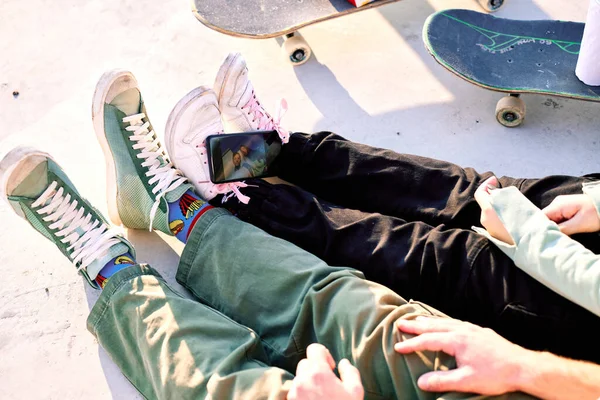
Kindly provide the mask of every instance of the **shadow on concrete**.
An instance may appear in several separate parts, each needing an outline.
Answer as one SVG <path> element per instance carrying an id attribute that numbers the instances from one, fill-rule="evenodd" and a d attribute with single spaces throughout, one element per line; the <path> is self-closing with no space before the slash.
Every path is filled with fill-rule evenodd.
<path id="1" fill-rule="evenodd" d="M 597 147 L 599 143 L 593 134 L 597 129 L 597 109 L 594 104 L 569 99 L 530 94 L 523 96 L 528 110 L 526 123 L 517 129 L 510 129 L 500 126 L 495 119 L 495 106 L 503 94 L 477 87 L 460 79 L 437 63 L 425 48 L 422 38 L 422 28 L 425 21 L 435 10 L 427 1 L 405 0 L 376 9 L 422 62 L 422 66 L 447 92 L 444 100 L 411 106 L 370 116 L 357 102 L 361 99 L 374 100 L 362 94 L 355 100 L 337 79 L 335 71 L 320 63 L 318 57 L 293 69 L 307 96 L 324 117 L 313 125 L 313 131 L 332 130 L 352 140 L 397 151 L 444 159 L 462 164 L 462 158 L 480 168 L 493 169 L 508 168 L 503 174 L 527 174 L 527 169 L 501 160 L 511 157 L 515 159 L 529 158 L 527 148 L 537 147 L 540 160 L 555 157 L 559 150 L 556 145 L 539 146 L 548 140 L 556 142 L 556 138 L 564 135 L 578 139 L 571 144 L 572 149 Z M 415 67 L 399 65 L 390 67 L 382 62 L 369 64 L 372 69 L 356 79 L 372 80 L 390 78 L 389 70 L 398 70 L 394 87 L 400 97 L 411 88 L 415 95 Z M 500 17 L 519 19 L 546 19 L 551 18 L 531 0 L 507 1 L 505 6 L 494 15 Z M 485 150 L 480 153 L 494 154 L 497 159 L 490 162 L 482 157 L 480 163 L 473 151 L 479 145 Z M 368 49 L 370 40 L 374 45 L 383 38 L 364 30 L 366 43 L 361 47 Z M 574 175 L 591 172 L 564 168 L 560 171 L 549 170 L 548 173 L 566 173 Z M 369 57 L 368 50 L 355 54 L 339 54 L 351 62 L 352 57 Z M 396 41 L 391 41 L 390 52 L 403 51 Z M 564 164 L 576 166 L 580 160 L 573 156 Z M 476 1 L 464 0 L 464 7 L 476 8 Z M 386 54 L 372 53 L 376 57 L 386 58 Z M 460 8 L 461 4 L 453 1 L 452 8 Z M 374 70 L 379 64 L 383 71 Z"/>
<path id="2" fill-rule="evenodd" d="M 421 35 L 422 26 L 428 16 L 436 11 L 426 2 L 413 0 L 406 0 L 376 9 L 399 34 L 410 48 L 422 59 L 424 65 L 448 91 L 454 95 L 456 103 L 466 103 L 476 98 L 488 107 L 488 121 L 492 122 L 495 103 L 503 95 L 476 87 L 466 88 L 466 84 L 436 63 L 424 47 Z M 325 122 L 320 122 L 314 127 L 316 131 L 343 123 L 333 119 L 337 109 L 345 109 L 344 118 L 355 121 L 367 119 L 369 124 L 375 124 L 376 129 L 381 126 L 388 120 L 403 120 L 402 113 L 411 119 L 416 116 L 423 117 L 423 128 L 427 127 L 427 116 L 434 110 L 421 110 L 416 114 L 414 108 L 390 112 L 373 118 L 359 106 L 335 77 L 335 72 L 319 62 L 317 53 L 312 55 L 314 59 L 301 66 L 293 69 L 308 97 L 323 115 Z M 529 19 L 548 19 L 548 15 L 531 0 L 510 1 L 494 15 L 519 19 L 523 14 Z M 548 108 L 546 98 L 542 96 L 528 95 L 536 98 L 527 104 L 530 108 L 530 119 L 543 110 Z M 542 113 L 544 120 L 551 125 L 554 118 L 563 119 L 555 113 Z M 360 78 L 367 79 L 377 79 L 376 71 L 370 71 L 371 75 Z M 425 107 L 444 107 L 448 104 L 433 104 Z M 397 79 L 411 79 L 411 77 L 399 75 Z M 559 99 L 566 105 L 572 100 Z M 402 126 L 397 126 L 394 130 L 402 130 Z M 382 38 L 372 37 L 374 42 Z"/>
<path id="3" fill-rule="evenodd" d="M 294 72 L 298 80 L 309 98 L 323 116 L 323 121 L 326 124 L 315 126 L 315 131 L 326 130 L 331 126 L 341 126 L 346 120 L 371 118 L 371 116 L 358 105 L 343 86 L 337 79 L 329 67 L 319 62 L 317 55 L 313 54 L 312 58 L 306 64 L 294 68 Z M 339 109 L 344 110 L 342 118 Z"/>
<path id="4" fill-rule="evenodd" d="M 313 53 L 313 59 L 301 66 L 293 68 L 298 80 L 309 98 L 321 113 L 326 121 L 318 123 L 315 127 L 315 132 L 333 126 L 339 126 L 342 121 L 335 121 L 334 116 L 340 113 L 336 111 L 344 108 L 346 118 L 354 120 L 368 118 L 370 123 L 375 123 L 379 125 L 387 119 L 396 120 L 404 120 L 400 115 L 405 114 L 409 119 L 413 119 L 414 109 L 406 109 L 389 113 L 399 115 L 379 115 L 374 119 L 358 105 L 336 78 L 333 72 L 325 65 L 320 63 L 317 55 Z M 459 103 L 464 93 L 464 83 L 454 75 L 437 64 L 426 50 L 421 35 L 422 27 L 427 17 L 436 11 L 427 1 L 406 0 L 401 2 L 380 7 L 376 9 L 399 34 L 410 48 L 423 60 L 424 64 L 445 88 L 455 96 Z M 549 18 L 547 14 L 534 4 L 532 0 L 510 1 L 499 11 L 495 15 L 502 17 L 517 18 L 524 14 L 530 19 L 545 19 Z M 502 95 L 477 88 L 473 91 L 476 96 L 499 99 Z M 366 76 L 367 79 L 377 79 L 376 71 L 374 75 Z M 398 76 L 398 79 L 411 79 L 411 76 Z M 401 131 L 402 126 L 400 125 L 390 131 Z M 464 0 L 468 2 L 477 3 L 473 0 Z M 430 110 L 424 114 L 434 112 Z M 381 38 L 373 38 L 374 41 Z M 434 105 L 425 108 L 438 106 Z"/>

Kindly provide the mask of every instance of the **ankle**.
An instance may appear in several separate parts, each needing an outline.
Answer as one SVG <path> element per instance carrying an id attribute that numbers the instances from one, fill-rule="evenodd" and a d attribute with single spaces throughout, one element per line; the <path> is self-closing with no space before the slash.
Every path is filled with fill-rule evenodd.
<path id="1" fill-rule="evenodd" d="M 119 271 L 133 265 L 137 263 L 134 256 L 128 252 L 110 260 L 100 271 L 95 279 L 96 282 L 102 290 L 104 288 L 109 278 Z"/>
<path id="2" fill-rule="evenodd" d="M 169 203 L 169 226 L 172 234 L 178 238 L 181 242 L 186 243 L 190 233 L 198 220 L 204 213 L 213 207 L 207 202 L 201 199 L 192 191 L 190 189 L 175 201 Z"/>

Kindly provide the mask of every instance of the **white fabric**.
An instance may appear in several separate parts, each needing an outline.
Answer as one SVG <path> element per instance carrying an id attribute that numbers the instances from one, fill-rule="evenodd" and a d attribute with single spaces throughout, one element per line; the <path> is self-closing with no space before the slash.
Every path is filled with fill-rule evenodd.
<path id="1" fill-rule="evenodd" d="M 579 56 L 576 68 L 576 74 L 579 79 L 586 84 L 592 86 L 600 86 L 600 0 L 590 0 L 590 4 Z"/>

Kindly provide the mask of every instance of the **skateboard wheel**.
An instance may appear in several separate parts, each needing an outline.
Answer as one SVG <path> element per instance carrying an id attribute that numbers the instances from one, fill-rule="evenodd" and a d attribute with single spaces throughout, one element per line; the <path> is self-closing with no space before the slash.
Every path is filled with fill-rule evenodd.
<path id="1" fill-rule="evenodd" d="M 504 0 L 478 0 L 478 2 L 483 9 L 489 12 L 494 12 L 501 8 L 504 3 Z"/>
<path id="2" fill-rule="evenodd" d="M 499 100 L 496 107 L 496 117 L 499 123 L 507 127 L 516 127 L 520 125 L 524 122 L 526 111 L 526 107 L 524 102 L 521 98 L 514 96 L 506 96 Z"/>
<path id="3" fill-rule="evenodd" d="M 293 35 L 287 36 L 283 44 L 282 50 L 286 58 L 291 64 L 295 66 L 303 64 L 308 61 L 312 54 L 312 52 L 309 45 L 299 33 L 294 33 Z"/>

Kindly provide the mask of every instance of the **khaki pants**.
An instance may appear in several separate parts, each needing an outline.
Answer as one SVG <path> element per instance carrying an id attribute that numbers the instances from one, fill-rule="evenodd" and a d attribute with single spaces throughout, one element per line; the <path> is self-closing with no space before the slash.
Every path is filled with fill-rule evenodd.
<path id="1" fill-rule="evenodd" d="M 416 379 L 425 372 L 455 367 L 454 359 L 441 353 L 420 353 L 404 356 L 394 353 L 393 345 L 404 337 L 394 326 L 398 318 L 412 318 L 418 315 L 442 315 L 435 310 L 421 304 L 408 302 L 389 289 L 364 279 L 361 273 L 348 268 L 331 267 L 316 257 L 285 241 L 272 237 L 261 230 L 238 220 L 222 209 L 212 209 L 198 221 L 183 252 L 176 279 L 194 294 L 196 301 L 184 298 L 170 288 L 157 272 L 148 266 L 140 265 L 121 270 L 110 279 L 88 319 L 88 327 L 131 383 L 148 399 L 240 399 L 285 398 L 298 362 L 304 357 L 306 346 L 315 342 L 325 345 L 337 361 L 346 357 L 360 370 L 367 399 L 394 399 L 475 398 L 465 394 L 438 394 L 422 392 L 416 386 Z"/>

